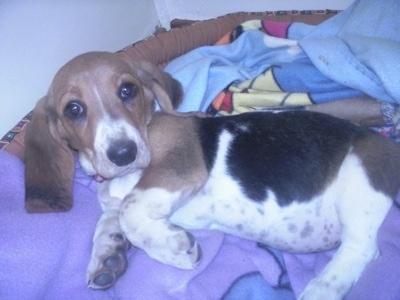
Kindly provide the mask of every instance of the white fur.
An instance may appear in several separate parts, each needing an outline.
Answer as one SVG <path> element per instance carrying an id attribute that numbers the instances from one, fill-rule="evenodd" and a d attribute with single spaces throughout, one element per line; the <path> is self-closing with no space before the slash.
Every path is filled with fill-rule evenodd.
<path id="1" fill-rule="evenodd" d="M 127 174 L 139 168 L 143 168 L 147 166 L 150 160 L 150 153 L 148 148 L 138 130 L 133 126 L 122 119 L 115 120 L 107 115 L 105 115 L 98 124 L 96 131 L 94 142 L 93 151 L 87 148 L 85 152 L 79 152 L 79 160 L 83 168 L 88 175 L 93 175 L 97 174 L 105 178 L 113 178 L 117 174 Z M 138 152 L 135 161 L 123 168 L 117 166 L 110 161 L 107 156 L 107 149 L 113 142 L 120 139 L 128 139 L 133 141 L 136 143 Z"/>
<path id="2" fill-rule="evenodd" d="M 278 205 L 273 193 L 262 203 L 255 203 L 245 195 L 235 181 L 226 174 L 224 161 L 232 136 L 225 133 L 221 134 L 215 167 L 212 171 L 208 181 L 201 193 L 172 215 L 171 222 L 187 228 L 204 228 L 220 230 L 248 239 L 259 241 L 282 250 L 306 253 L 330 249 L 342 243 L 337 253 L 322 273 L 310 282 L 300 297 L 302 299 L 341 299 L 358 279 L 366 265 L 378 255 L 377 234 L 379 228 L 392 204 L 392 200 L 387 196 L 375 190 L 371 185 L 359 158 L 353 154 L 348 154 L 339 170 L 338 176 L 324 192 L 310 201 L 303 203 L 295 202 L 288 206 L 282 207 Z"/>
<path id="3" fill-rule="evenodd" d="M 121 227 L 129 241 L 139 248 L 145 249 L 149 256 L 167 264 L 186 269 L 192 269 L 197 265 L 198 259 L 198 247 L 197 242 L 193 244 L 189 235 L 184 229 L 171 224 L 168 219 L 173 212 L 175 203 L 182 197 L 182 193 L 178 192 L 172 193 L 160 188 L 152 188 L 144 191 L 136 189 L 126 197 L 122 205 L 120 220 Z"/>
<path id="4" fill-rule="evenodd" d="M 188 195 L 178 192 L 173 193 L 159 188 L 144 190 L 135 189 L 125 197 L 121 191 L 129 192 L 132 184 L 126 185 L 132 178 L 122 178 L 112 181 L 109 192 L 117 204 L 119 199 L 125 198 L 121 206 L 119 218 L 115 213 L 112 218 L 103 217 L 98 226 L 97 231 L 113 229 L 118 232 L 123 232 L 131 243 L 143 249 L 152 257 L 162 262 L 182 268 L 192 268 L 197 265 L 199 252 L 198 245 L 184 228 L 190 228 L 220 230 L 241 237 L 261 242 L 286 251 L 302 252 L 306 253 L 334 248 L 340 244 L 336 254 L 323 271 L 307 285 L 299 299 L 341 299 L 358 279 L 367 264 L 378 256 L 377 233 L 392 203 L 391 199 L 373 188 L 359 158 L 350 150 L 343 162 L 336 177 L 323 193 L 305 202 L 295 202 L 286 206 L 280 206 L 272 191 L 267 191 L 268 198 L 260 202 L 255 202 L 247 197 L 239 183 L 227 173 L 226 157 L 234 136 L 225 130 L 220 135 L 215 163 L 202 190 L 182 206 L 177 205 Z M 88 272 L 89 278 L 98 267 L 98 258 L 93 257 Z M 102 253 L 95 252 L 94 256 L 103 257 L 108 253 L 103 247 Z M 117 225 L 109 225 L 111 218 Z M 102 235 L 96 233 L 95 241 Z M 118 227 L 118 219 L 122 228 Z M 107 243 L 106 239 L 101 243 Z"/>

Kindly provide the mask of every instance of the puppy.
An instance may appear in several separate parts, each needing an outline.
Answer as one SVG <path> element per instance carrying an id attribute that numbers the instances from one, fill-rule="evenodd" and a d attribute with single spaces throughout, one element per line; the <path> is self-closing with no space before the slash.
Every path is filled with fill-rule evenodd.
<path id="1" fill-rule="evenodd" d="M 377 232 L 387 213 L 400 186 L 400 150 L 395 143 L 366 129 L 327 115 L 302 111 L 273 114 L 260 112 L 217 118 L 201 118 L 191 114 L 178 114 L 174 110 L 181 100 L 181 86 L 170 76 L 149 63 L 128 61 L 122 54 L 96 52 L 81 55 L 69 62 L 57 73 L 46 97 L 39 101 L 26 137 L 26 209 L 31 212 L 68 210 L 72 204 L 73 157 L 76 152 L 84 171 L 98 181 L 99 200 L 104 211 L 94 233 L 92 254 L 87 273 L 88 284 L 91 288 L 102 289 L 112 286 L 127 267 L 126 250 L 129 244 L 139 247 L 155 260 L 184 269 L 196 268 L 201 258 L 201 248 L 187 229 L 207 229 L 218 230 L 247 239 L 254 240 L 285 251 L 308 253 L 340 247 L 324 271 L 309 283 L 301 295 L 301 299 L 341 299 L 361 275 L 366 265 L 378 256 Z"/>

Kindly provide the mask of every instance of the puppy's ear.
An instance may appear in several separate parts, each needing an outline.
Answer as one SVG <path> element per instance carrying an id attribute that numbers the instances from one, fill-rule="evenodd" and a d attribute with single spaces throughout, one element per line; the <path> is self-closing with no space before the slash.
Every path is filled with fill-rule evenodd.
<path id="1" fill-rule="evenodd" d="M 55 125 L 50 121 L 46 108 L 47 97 L 43 97 L 35 107 L 32 120 L 28 127 L 25 139 L 25 207 L 28 212 L 58 212 L 70 210 L 73 204 L 72 195 L 72 188 L 74 172 L 74 159 L 72 150 L 61 139 L 55 129 Z"/>
<path id="2" fill-rule="evenodd" d="M 134 64 L 135 71 L 142 81 L 145 87 L 146 87 L 152 91 L 154 97 L 162 109 L 164 111 L 171 114 L 176 114 L 175 110 L 179 105 L 181 103 L 183 94 L 181 84 L 170 75 L 151 63 L 144 61 L 136 61 L 132 64 Z"/>

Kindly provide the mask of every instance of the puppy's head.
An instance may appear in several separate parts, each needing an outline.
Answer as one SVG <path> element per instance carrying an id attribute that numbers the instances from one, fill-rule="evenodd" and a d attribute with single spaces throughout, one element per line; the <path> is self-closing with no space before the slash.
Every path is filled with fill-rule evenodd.
<path id="1" fill-rule="evenodd" d="M 26 162 L 26 209 L 31 212 L 46 211 L 67 211 L 72 205 L 72 183 L 74 171 L 74 161 L 73 150 L 77 152 L 81 164 L 85 171 L 99 181 L 124 175 L 137 169 L 145 168 L 150 162 L 150 152 L 148 148 L 146 128 L 155 110 L 156 103 L 166 112 L 172 113 L 181 100 L 181 88 L 179 83 L 150 63 L 142 61 L 131 62 L 118 53 L 94 52 L 78 56 L 69 62 L 58 71 L 50 87 L 47 96 L 40 100 L 35 108 L 33 118 L 27 131 L 25 148 Z"/>

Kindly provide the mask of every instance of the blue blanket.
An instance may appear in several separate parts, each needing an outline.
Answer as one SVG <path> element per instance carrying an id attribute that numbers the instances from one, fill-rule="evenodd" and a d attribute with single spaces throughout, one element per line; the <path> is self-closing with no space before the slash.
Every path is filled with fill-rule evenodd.
<path id="1" fill-rule="evenodd" d="M 165 69 L 183 84 L 185 97 L 179 111 L 201 110 L 205 111 L 221 91 L 233 84 L 239 84 L 247 80 L 251 80 L 274 67 L 274 76 L 278 86 L 285 92 L 305 93 L 310 95 L 311 104 L 358 96 L 366 94 L 383 102 L 400 103 L 400 92 L 398 81 L 400 77 L 400 36 L 398 32 L 400 20 L 396 15 L 400 8 L 400 2 L 396 0 L 357 0 L 346 10 L 317 26 L 293 23 L 288 28 L 285 37 L 279 37 L 257 30 L 246 30 L 232 43 L 225 45 L 200 47 L 174 60 Z"/>

